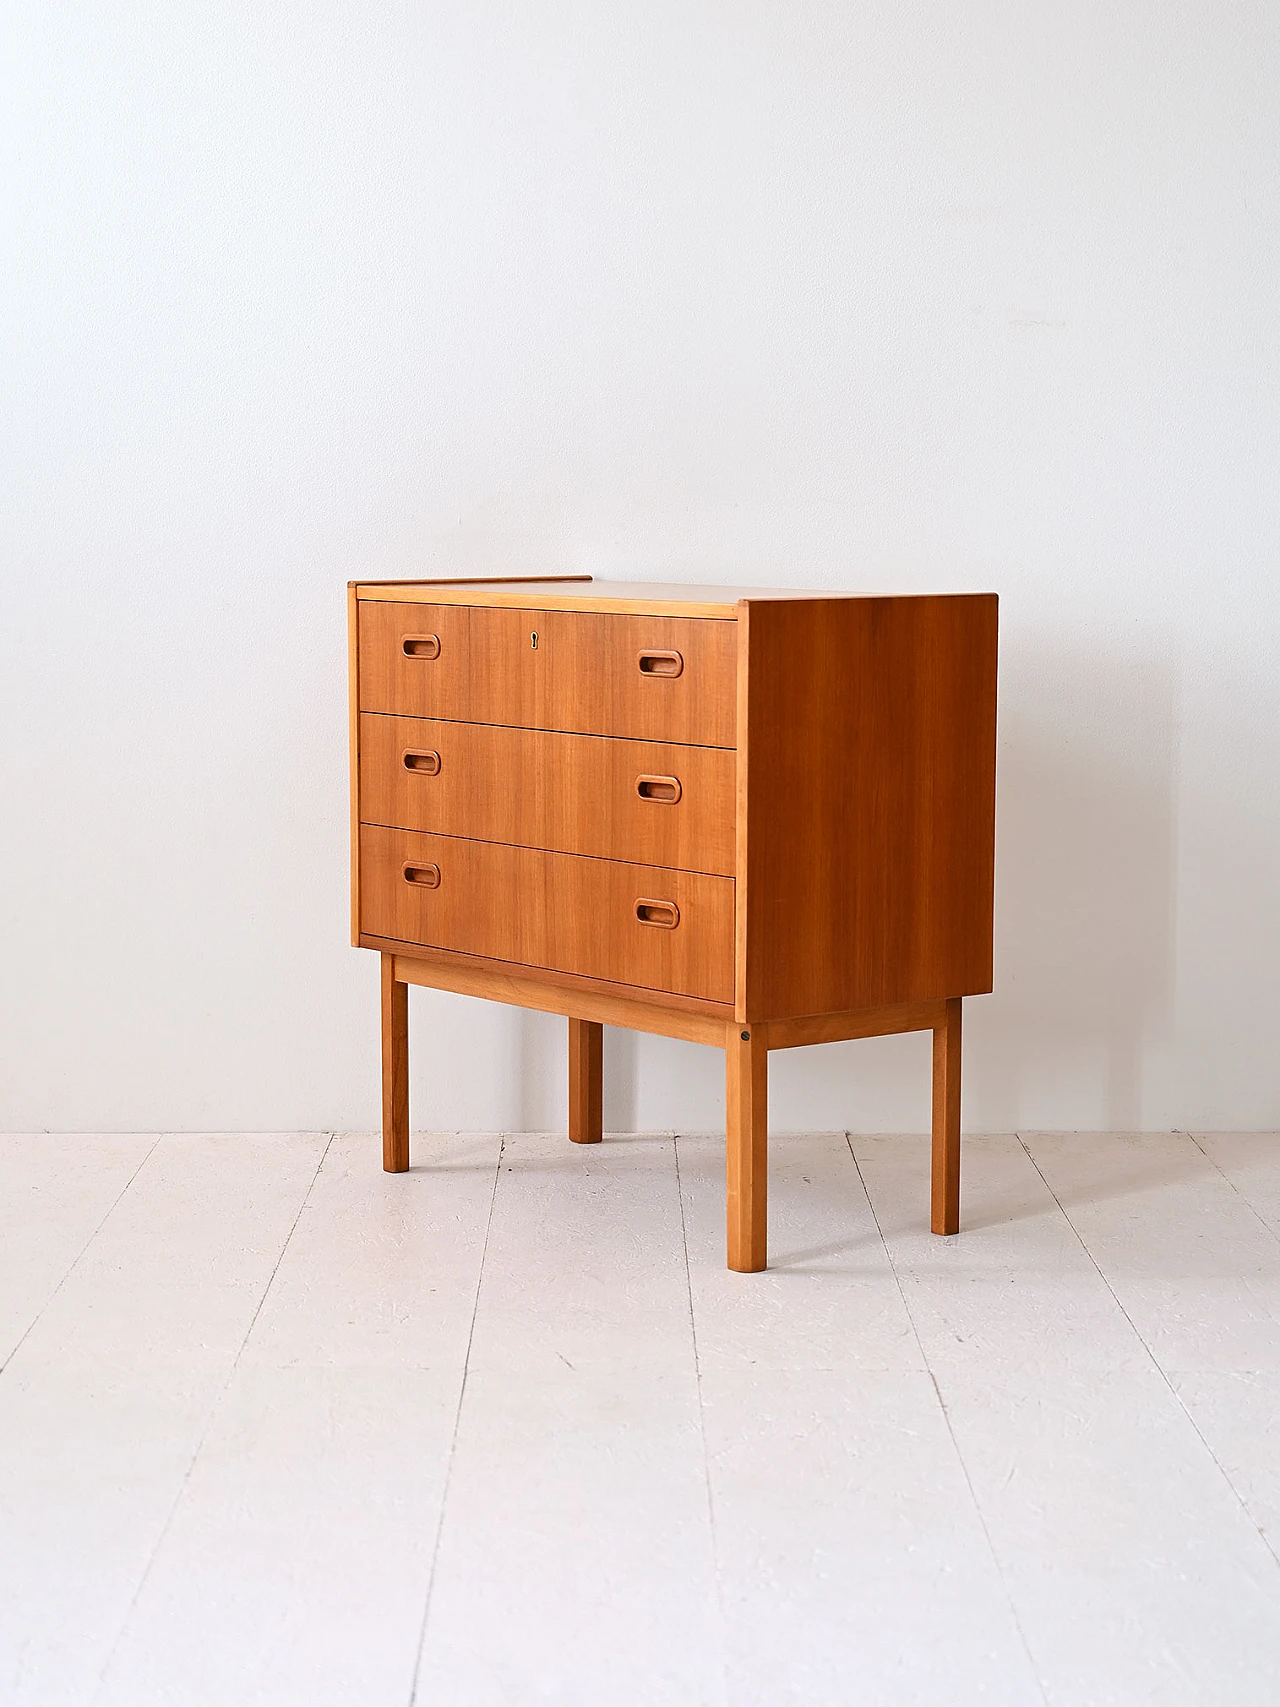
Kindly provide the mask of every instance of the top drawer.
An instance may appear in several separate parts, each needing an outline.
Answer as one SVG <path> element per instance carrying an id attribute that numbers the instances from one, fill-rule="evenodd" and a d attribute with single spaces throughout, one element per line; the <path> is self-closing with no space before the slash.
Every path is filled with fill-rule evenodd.
<path id="1" fill-rule="evenodd" d="M 359 702 L 360 710 L 725 747 L 736 745 L 736 623 L 731 620 L 659 617 L 361 600 L 359 607 Z"/>

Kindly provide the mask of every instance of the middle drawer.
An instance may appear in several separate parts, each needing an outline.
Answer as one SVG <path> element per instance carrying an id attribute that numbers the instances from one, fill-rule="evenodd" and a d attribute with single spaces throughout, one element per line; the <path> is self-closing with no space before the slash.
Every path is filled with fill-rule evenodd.
<path id="1" fill-rule="evenodd" d="M 735 871 L 735 751 L 458 722 L 362 713 L 359 738 L 360 819 L 367 823 L 723 875 Z"/>

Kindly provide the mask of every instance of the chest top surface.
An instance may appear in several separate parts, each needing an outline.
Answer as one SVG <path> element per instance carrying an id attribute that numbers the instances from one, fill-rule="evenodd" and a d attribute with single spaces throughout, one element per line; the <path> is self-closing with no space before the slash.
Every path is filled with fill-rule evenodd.
<path id="1" fill-rule="evenodd" d="M 874 591 L 803 590 L 731 585 L 643 582 L 601 579 L 589 576 L 549 576 L 537 577 L 355 581 L 348 583 L 359 600 L 408 603 L 495 605 L 526 609 L 554 609 L 641 614 L 675 614 L 733 619 L 742 601 L 841 601 L 888 596 Z"/>

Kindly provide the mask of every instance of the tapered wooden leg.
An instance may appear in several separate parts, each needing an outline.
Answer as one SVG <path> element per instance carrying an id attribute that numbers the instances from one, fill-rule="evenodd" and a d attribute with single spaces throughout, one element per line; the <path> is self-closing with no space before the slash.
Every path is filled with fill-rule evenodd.
<path id="1" fill-rule="evenodd" d="M 408 1036 L 407 985 L 394 979 L 394 957 L 384 952 L 381 957 L 382 1128 L 384 1171 L 407 1171 L 409 1166 Z"/>
<path id="2" fill-rule="evenodd" d="M 733 1024 L 727 1028 L 726 1046 L 727 1134 L 727 1264 L 730 1270 L 748 1273 L 765 1269 L 767 1258 L 767 1048 L 764 1033 Z"/>
<path id="3" fill-rule="evenodd" d="M 602 1140 L 602 1060 L 603 1026 L 599 1023 L 569 1018 L 569 1138 L 576 1143 L 596 1143 Z"/>
<path id="4" fill-rule="evenodd" d="M 931 1230 L 937 1234 L 956 1234 L 959 1230 L 961 1064 L 961 999 L 947 999 L 943 1023 L 933 1030 L 932 1163 L 931 1192 Z"/>

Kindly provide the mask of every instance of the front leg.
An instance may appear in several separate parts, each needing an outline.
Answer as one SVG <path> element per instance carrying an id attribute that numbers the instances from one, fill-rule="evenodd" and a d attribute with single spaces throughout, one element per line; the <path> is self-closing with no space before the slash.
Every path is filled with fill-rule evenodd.
<path id="1" fill-rule="evenodd" d="M 767 1261 L 767 1045 L 764 1030 L 735 1023 L 727 1027 L 726 1040 L 727 1144 L 726 1148 L 727 1264 L 732 1271 L 751 1273 L 765 1269 Z"/>
<path id="2" fill-rule="evenodd" d="M 931 1180 L 931 1231 L 948 1236 L 959 1232 L 961 1052 L 961 998 L 946 1000 L 943 1021 L 933 1032 L 932 1159 Z"/>
<path id="3" fill-rule="evenodd" d="M 408 1171 L 409 1165 L 408 1034 L 407 985 L 394 979 L 394 955 L 384 952 L 381 957 L 382 1126 L 383 1168 L 390 1172 Z"/>

